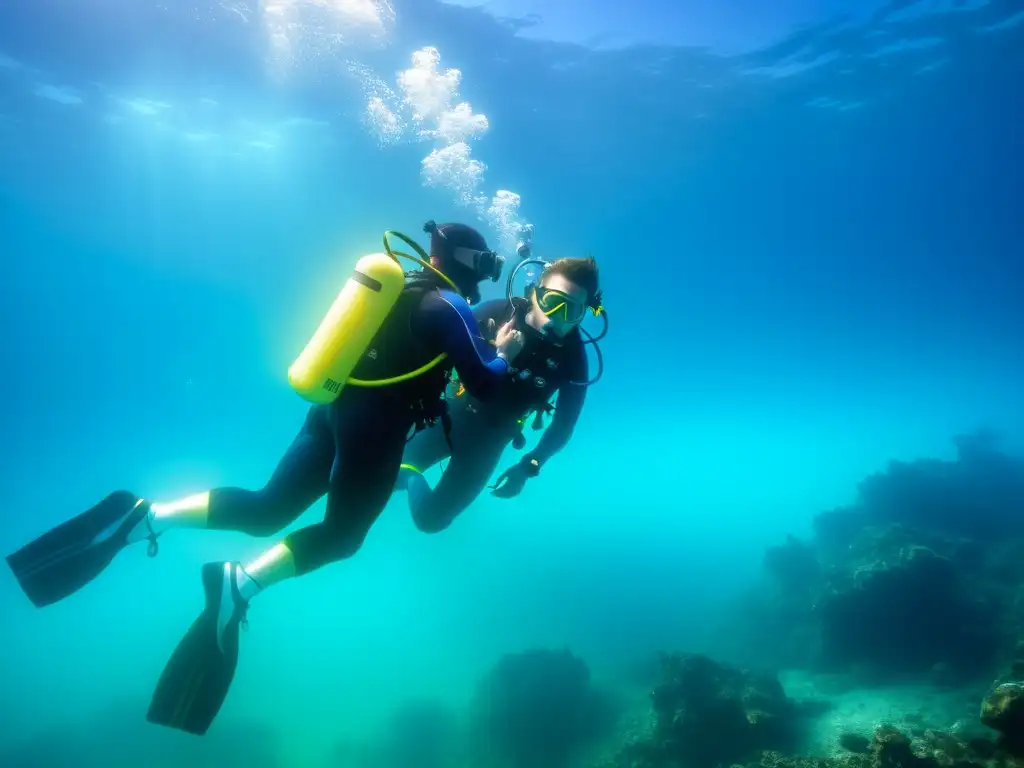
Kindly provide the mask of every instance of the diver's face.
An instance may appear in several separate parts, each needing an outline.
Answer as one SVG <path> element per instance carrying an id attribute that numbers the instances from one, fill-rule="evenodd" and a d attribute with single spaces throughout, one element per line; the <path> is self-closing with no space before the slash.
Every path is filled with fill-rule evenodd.
<path id="1" fill-rule="evenodd" d="M 583 321 L 587 307 L 587 291 L 560 274 L 551 274 L 545 278 L 534 292 L 532 299 L 532 316 L 536 318 L 535 327 L 559 338 L 563 337 Z"/>

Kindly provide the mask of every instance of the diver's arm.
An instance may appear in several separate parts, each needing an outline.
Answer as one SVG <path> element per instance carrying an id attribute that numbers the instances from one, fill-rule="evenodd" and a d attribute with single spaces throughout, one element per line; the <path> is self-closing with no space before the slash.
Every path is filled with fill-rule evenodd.
<path id="1" fill-rule="evenodd" d="M 508 373 L 509 368 L 505 359 L 497 356 L 495 350 L 482 337 L 470 307 L 463 298 L 449 291 L 440 291 L 426 296 L 414 316 L 412 326 L 423 339 L 436 349 L 447 354 L 459 375 L 460 381 L 472 396 L 484 399 L 492 392 Z"/>
<path id="2" fill-rule="evenodd" d="M 542 436 L 534 450 L 526 454 L 522 460 L 525 464 L 535 460 L 538 468 L 566 446 L 571 438 L 585 401 L 587 387 L 580 383 L 566 383 L 559 391 L 554 417 Z"/>
<path id="3" fill-rule="evenodd" d="M 586 355 L 581 344 L 578 354 L 572 367 L 570 379 L 560 387 L 554 417 L 542 436 L 534 450 L 526 454 L 522 460 L 525 464 L 535 460 L 538 469 L 549 459 L 566 446 L 571 438 L 584 405 L 588 388 L 586 384 L 589 377 Z"/>
<path id="4" fill-rule="evenodd" d="M 497 330 L 509 319 L 509 304 L 508 300 L 495 299 L 476 304 L 471 310 L 481 334 L 487 342 L 493 346 Z"/>

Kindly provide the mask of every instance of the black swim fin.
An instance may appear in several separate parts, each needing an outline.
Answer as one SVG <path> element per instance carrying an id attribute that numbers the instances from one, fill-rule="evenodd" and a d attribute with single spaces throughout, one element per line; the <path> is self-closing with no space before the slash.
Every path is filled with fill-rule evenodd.
<path id="1" fill-rule="evenodd" d="M 49 531 L 5 558 L 25 593 L 37 607 L 50 605 L 76 592 L 98 576 L 127 544 L 129 534 L 148 514 L 150 505 L 135 494 L 122 490 L 110 494 L 95 506 Z M 155 535 L 150 541 L 150 553 L 155 555 Z"/>
<path id="2" fill-rule="evenodd" d="M 203 565 L 202 576 L 205 598 L 205 608 L 178 645 L 160 677 L 147 714 L 147 720 L 152 723 L 178 729 L 196 735 L 205 734 L 220 710 L 232 682 L 237 664 L 240 626 L 244 623 L 248 604 L 240 595 L 237 585 L 237 576 L 240 566 L 236 563 L 216 562 Z"/>

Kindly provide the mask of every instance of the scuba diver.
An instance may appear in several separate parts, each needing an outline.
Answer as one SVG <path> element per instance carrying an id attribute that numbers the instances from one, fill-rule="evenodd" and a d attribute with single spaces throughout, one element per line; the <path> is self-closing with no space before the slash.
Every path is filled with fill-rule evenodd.
<path id="1" fill-rule="evenodd" d="M 406 490 L 411 513 L 418 528 L 427 533 L 442 531 L 481 494 L 510 441 L 518 449 L 524 448 L 523 423 L 534 412 L 534 430 L 543 428 L 543 416 L 554 411 L 553 419 L 534 449 L 501 475 L 491 492 L 500 499 L 518 496 L 530 478 L 537 476 L 545 463 L 568 443 L 583 408 L 587 390 L 600 376 L 590 382 L 585 345 L 594 342 L 600 367 L 604 367 L 596 341 L 603 337 L 608 325 L 596 340 L 580 327 L 588 309 L 605 320 L 597 264 L 593 258 L 564 258 L 548 263 L 530 257 L 530 240 L 519 244 L 520 263 L 509 277 L 507 299 L 485 302 L 473 310 L 484 335 L 493 338 L 496 328 L 510 322 L 524 332 L 526 341 L 509 378 L 504 379 L 499 391 L 485 400 L 476 397 L 470 388 L 459 385 L 448 399 L 451 416 L 451 437 L 434 428 L 419 432 L 407 446 L 396 490 Z M 537 281 L 527 286 L 525 297 L 513 296 L 513 280 L 521 268 L 534 264 L 544 266 Z M 446 458 L 450 458 L 436 487 L 432 490 L 422 472 Z M 550 399 L 557 394 L 557 407 L 550 406 Z"/>
<path id="2" fill-rule="evenodd" d="M 252 598 L 277 583 L 354 555 L 390 498 L 409 436 L 439 420 L 446 426 L 445 390 L 453 367 L 468 391 L 483 399 L 498 390 L 523 344 L 522 333 L 508 324 L 498 332 L 494 349 L 481 336 L 468 303 L 479 301 L 479 281 L 498 280 L 505 260 L 489 249 L 482 234 L 468 225 L 426 223 L 424 230 L 430 233 L 430 257 L 414 241 L 394 231 L 384 234 L 385 253 L 362 257 L 307 348 L 288 371 L 291 385 L 313 403 L 300 430 L 263 489 L 218 488 L 169 503 L 154 503 L 124 489 L 112 493 L 89 510 L 51 530 L 6 558 L 23 590 L 36 606 L 46 606 L 69 596 L 97 577 L 124 547 L 145 540 L 153 557 L 159 536 L 173 528 L 228 530 L 269 537 L 294 521 L 316 501 L 327 495 L 324 520 L 292 532 L 250 564 L 225 561 L 204 564 L 201 571 L 206 606 L 179 644 L 161 675 L 147 714 L 148 721 L 199 735 L 206 733 L 226 697 L 237 664 L 239 631 Z M 390 249 L 388 235 L 399 237 L 417 251 L 421 259 Z M 416 260 L 423 269 L 406 275 L 395 256 Z"/>

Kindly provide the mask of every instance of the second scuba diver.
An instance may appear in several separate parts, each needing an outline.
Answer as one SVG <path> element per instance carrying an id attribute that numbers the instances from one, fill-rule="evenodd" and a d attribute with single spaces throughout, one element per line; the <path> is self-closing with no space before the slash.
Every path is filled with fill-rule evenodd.
<path id="1" fill-rule="evenodd" d="M 532 259 L 519 265 L 516 271 L 529 263 L 545 264 L 537 282 L 527 287 L 526 297 L 512 296 L 513 273 L 509 279 L 508 299 L 485 302 L 474 308 L 474 315 L 486 335 L 508 322 L 525 334 L 525 344 L 509 377 L 504 379 L 498 391 L 485 400 L 476 397 L 471 388 L 458 386 L 454 397 L 450 397 L 451 437 L 436 428 L 421 431 L 407 446 L 397 488 L 406 490 L 413 518 L 420 531 L 441 532 L 483 492 L 509 442 L 520 448 L 526 443 L 521 431 L 526 420 L 534 413 L 534 429 L 541 428 L 543 416 L 552 410 L 549 400 L 557 393 L 557 405 L 551 422 L 535 448 L 499 477 L 493 495 L 509 499 L 519 494 L 529 479 L 538 475 L 544 463 L 568 443 L 583 407 L 589 382 L 585 344 L 580 327 L 589 308 L 595 315 L 602 312 L 598 267 L 593 258 L 562 258 L 548 264 Z M 450 457 L 437 486 L 432 490 L 421 472 Z"/>
<path id="2" fill-rule="evenodd" d="M 379 329 L 353 358 L 352 376 L 344 387 L 327 377 L 325 386 L 337 386 L 336 400 L 311 407 L 300 430 L 263 489 L 219 488 L 170 503 L 154 503 L 126 490 L 115 491 L 89 510 L 65 522 L 6 558 L 24 592 L 36 606 L 45 606 L 69 596 L 97 577 L 124 547 L 145 540 L 155 555 L 158 537 L 171 528 L 230 530 L 269 537 L 297 519 L 314 502 L 327 495 L 324 520 L 296 530 L 248 565 L 227 561 L 208 563 L 201 568 L 206 606 L 175 650 L 159 681 L 146 718 L 152 722 L 196 734 L 205 734 L 220 709 L 233 678 L 238 656 L 239 632 L 252 598 L 272 585 L 354 555 L 394 490 L 408 436 L 439 419 L 447 423 L 444 394 L 453 366 L 468 391 L 483 399 L 498 390 L 523 344 L 522 333 L 508 324 L 499 329 L 494 350 L 481 336 L 466 299 L 479 301 L 479 281 L 499 279 L 504 260 L 489 249 L 481 233 L 465 224 L 428 225 L 431 260 L 419 260 L 424 270 L 404 276 L 384 236 L 390 262 L 384 254 L 370 256 L 384 261 L 391 279 L 393 306 L 382 311 Z M 364 292 L 350 307 L 346 320 L 329 312 L 324 324 L 365 330 L 367 306 L 386 286 L 357 267 L 345 288 Z M 324 354 L 337 356 L 344 345 L 339 341 Z"/>

